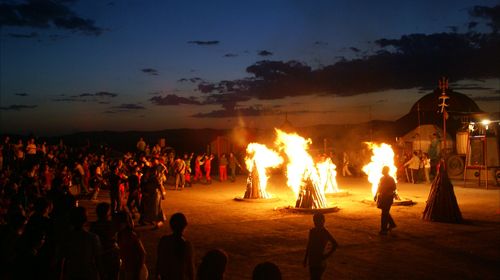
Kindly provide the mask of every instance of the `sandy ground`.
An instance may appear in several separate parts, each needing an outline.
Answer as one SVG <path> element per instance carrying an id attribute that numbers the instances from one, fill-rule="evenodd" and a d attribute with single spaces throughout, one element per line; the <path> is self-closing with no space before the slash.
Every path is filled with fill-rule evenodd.
<path id="1" fill-rule="evenodd" d="M 420 220 L 431 185 L 423 184 L 397 184 L 401 197 L 410 199 L 418 204 L 411 206 L 396 206 L 390 211 L 398 227 L 387 236 L 379 236 L 380 210 L 367 201 L 372 199 L 369 182 L 360 178 L 339 178 L 339 187 L 349 195 L 340 197 L 328 197 L 329 205 L 341 207 L 339 212 L 326 214 L 326 227 L 341 245 L 329 260 L 324 279 L 499 279 L 500 271 L 500 188 L 491 189 L 463 187 L 461 182 L 455 182 L 455 191 L 465 222 L 459 225 L 427 222 Z M 282 176 L 273 174 L 268 187 L 269 192 L 279 199 L 272 202 L 236 202 L 233 198 L 244 194 L 246 177 L 238 177 L 236 183 L 215 181 L 210 185 L 197 184 L 182 191 L 169 190 L 162 206 L 168 218 L 175 212 L 182 212 L 187 216 L 189 224 L 185 236 L 194 244 L 197 264 L 205 252 L 213 248 L 220 248 L 226 251 L 229 257 L 226 279 L 250 279 L 253 267 L 261 261 L 274 261 L 280 268 L 284 279 L 308 279 L 308 271 L 302 265 L 308 231 L 312 226 L 312 215 L 286 212 L 278 209 L 294 204 L 295 199 L 291 190 L 286 187 Z M 147 259 L 150 273 L 154 274 L 157 244 L 160 237 L 171 232 L 167 225 L 155 231 L 148 226 L 137 228 L 148 253 Z M 94 202 L 81 202 L 92 209 Z M 99 199 L 107 199 L 103 193 Z"/>

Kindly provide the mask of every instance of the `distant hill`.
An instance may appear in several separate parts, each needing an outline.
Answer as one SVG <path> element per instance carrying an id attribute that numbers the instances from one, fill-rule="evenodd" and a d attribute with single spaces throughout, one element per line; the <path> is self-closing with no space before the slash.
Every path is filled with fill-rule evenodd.
<path id="1" fill-rule="evenodd" d="M 55 137 L 45 138 L 51 143 L 58 143 L 61 138 L 65 144 L 73 146 L 79 146 L 90 145 L 94 146 L 105 145 L 119 151 L 131 151 L 135 149 L 136 144 L 141 136 L 148 144 L 153 145 L 157 143 L 160 139 L 164 138 L 166 145 L 174 148 L 179 151 L 186 151 L 201 152 L 206 150 L 208 145 L 219 136 L 223 136 L 227 137 L 233 141 L 238 141 L 238 135 L 235 131 L 246 130 L 245 142 L 256 142 L 271 143 L 274 139 L 274 129 L 236 128 L 238 129 L 169 129 L 158 131 L 104 131 L 82 132 Z M 394 131 L 394 122 L 386 121 L 374 121 L 367 123 L 343 125 L 328 125 L 328 124 L 294 128 L 292 129 L 303 137 L 311 138 L 313 150 L 322 148 L 326 138 L 329 147 L 336 147 L 336 149 L 344 149 L 350 147 L 354 148 L 354 144 L 366 141 L 386 141 L 394 138 L 396 135 Z"/>

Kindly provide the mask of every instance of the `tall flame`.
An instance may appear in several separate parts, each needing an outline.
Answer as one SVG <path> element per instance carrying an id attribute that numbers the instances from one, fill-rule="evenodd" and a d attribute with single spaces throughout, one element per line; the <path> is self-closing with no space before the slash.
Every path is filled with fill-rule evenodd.
<path id="1" fill-rule="evenodd" d="M 249 143 L 246 150 L 247 155 L 245 159 L 245 163 L 247 168 L 251 173 L 255 167 L 258 174 L 259 181 L 260 185 L 260 190 L 264 197 L 269 197 L 266 191 L 267 183 L 268 179 L 267 170 L 270 168 L 277 167 L 283 163 L 283 158 L 277 153 L 272 150 L 267 148 L 265 145 L 257 143 Z"/>
<path id="2" fill-rule="evenodd" d="M 368 175 L 368 180 L 372 185 L 372 194 L 375 195 L 378 189 L 378 184 L 382 175 L 382 169 L 384 166 L 388 166 L 390 170 L 389 175 L 396 179 L 397 168 L 394 164 L 394 152 L 391 146 L 385 143 L 379 144 L 368 142 L 366 143 L 372 151 L 373 154 L 371 158 L 371 162 L 362 168 L 363 172 Z"/>
<path id="3" fill-rule="evenodd" d="M 287 185 L 292 188 L 297 197 L 304 192 L 303 186 L 309 183 L 312 184 L 314 195 L 314 208 L 323 208 L 327 206 L 326 199 L 324 193 L 324 185 L 321 185 L 321 181 L 313 159 L 307 151 L 311 143 L 311 139 L 306 139 L 294 133 L 286 133 L 276 128 L 277 138 L 275 143 L 279 150 L 284 152 L 287 156 L 288 159 L 286 177 L 287 175 Z"/>
<path id="4" fill-rule="evenodd" d="M 322 157 L 320 161 L 316 163 L 316 166 L 319 174 L 320 182 L 320 186 L 325 186 L 324 191 L 326 194 L 331 193 L 335 193 L 340 192 L 336 178 L 336 165 L 332 161 L 330 157 Z"/>

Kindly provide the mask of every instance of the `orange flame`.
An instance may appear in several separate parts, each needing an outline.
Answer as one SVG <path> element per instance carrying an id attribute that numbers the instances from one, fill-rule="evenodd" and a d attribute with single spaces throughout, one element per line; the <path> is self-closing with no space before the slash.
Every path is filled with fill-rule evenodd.
<path id="1" fill-rule="evenodd" d="M 298 198 L 304 184 L 305 185 L 309 179 L 315 192 L 318 195 L 316 205 L 320 208 L 328 207 L 327 206 L 326 200 L 324 192 L 325 188 L 321 181 L 316 167 L 312 158 L 308 152 L 309 146 L 312 143 L 310 139 L 306 139 L 294 133 L 286 133 L 276 128 L 277 138 L 275 143 L 280 151 L 282 151 L 286 154 L 288 159 L 286 177 L 287 175 L 287 185 L 290 186 Z"/>
<path id="2" fill-rule="evenodd" d="M 368 175 L 368 180 L 372 185 L 372 193 L 374 196 L 377 192 L 378 186 L 379 181 L 382 176 L 382 170 L 383 166 L 388 166 L 390 170 L 389 175 L 396 179 L 397 168 L 394 164 L 394 152 L 391 146 L 385 143 L 379 144 L 368 142 L 366 143 L 372 151 L 373 154 L 371 158 L 371 162 L 362 168 L 363 172 Z"/>
<path id="3" fill-rule="evenodd" d="M 329 157 L 321 159 L 316 165 L 318 172 L 320 180 L 320 186 L 325 186 L 324 190 L 325 194 L 331 193 L 335 193 L 340 192 L 337 182 L 336 177 L 337 172 L 336 171 L 336 166 Z"/>
<path id="4" fill-rule="evenodd" d="M 251 173 L 255 167 L 258 174 L 259 181 L 262 195 L 266 198 L 271 197 L 267 194 L 266 190 L 268 178 L 267 172 L 269 168 L 277 167 L 283 163 L 283 158 L 277 153 L 272 150 L 267 148 L 265 145 L 256 143 L 249 143 L 246 150 L 247 155 L 245 159 L 245 163 L 247 168 Z"/>

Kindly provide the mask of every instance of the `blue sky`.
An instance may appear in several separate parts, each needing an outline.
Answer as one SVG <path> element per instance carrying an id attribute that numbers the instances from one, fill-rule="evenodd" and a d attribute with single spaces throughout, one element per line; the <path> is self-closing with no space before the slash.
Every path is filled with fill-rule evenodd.
<path id="1" fill-rule="evenodd" d="M 388 70 L 381 50 L 408 55 L 402 35 L 421 34 L 415 41 L 443 42 L 439 38 L 462 40 L 466 34 L 494 34 L 488 23 L 498 21 L 498 1 L 108 1 L 39 1 L 2 1 L 0 5 L 0 91 L 0 123 L 2 131 L 16 133 L 56 134 L 92 130 L 152 130 L 170 128 L 230 128 L 237 125 L 272 127 L 283 123 L 283 113 L 288 111 L 290 120 L 299 126 L 323 123 L 351 123 L 367 121 L 369 106 L 374 119 L 394 120 L 405 114 L 426 89 L 436 84 L 440 76 L 423 77 L 403 83 L 390 81 L 407 80 L 412 74 L 410 70 L 398 76 L 398 71 Z M 494 69 L 452 73 L 451 84 L 477 100 L 480 108 L 488 112 L 498 111 L 499 75 Z M 338 62 L 345 62 L 348 69 L 362 69 L 377 68 L 369 73 L 348 71 Z M 444 62 L 430 60 L 429 68 L 440 68 Z M 461 57 L 455 57 L 460 67 L 471 67 L 470 61 L 460 65 Z M 414 66 L 402 64 L 397 66 L 408 70 Z M 382 46 L 382 39 L 395 41 Z M 380 77 L 367 77 L 379 71 Z M 446 64 L 443 73 L 452 67 Z M 385 81 L 374 83 L 373 78 Z M 485 7 L 474 12 L 476 6 Z"/>

